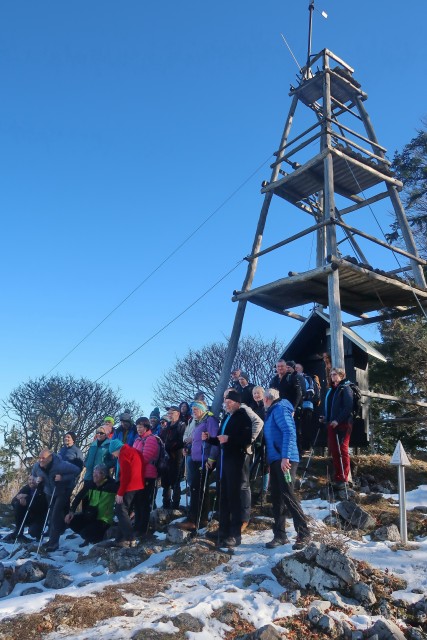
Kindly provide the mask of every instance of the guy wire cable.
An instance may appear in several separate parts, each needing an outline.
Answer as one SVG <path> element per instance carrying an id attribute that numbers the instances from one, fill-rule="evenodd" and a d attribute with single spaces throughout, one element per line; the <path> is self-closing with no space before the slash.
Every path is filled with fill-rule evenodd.
<path id="1" fill-rule="evenodd" d="M 413 295 L 425 318 L 427 319 L 427 313 L 420 301 L 408 276 L 403 272 L 403 276 L 406 280 L 411 289 Z M 371 206 L 371 204 L 368 204 L 368 207 L 382 234 L 385 241 L 389 244 L 387 240 L 386 235 L 383 230 L 380 223 Z M 359 182 L 358 182 L 357 178 L 352 169 L 350 164 L 345 157 L 345 161 L 360 191 L 366 199 L 366 195 L 363 189 L 362 190 Z M 393 255 L 400 269 L 402 269 L 402 266 L 395 252 L 391 249 Z M 378 297 L 383 305 L 380 296 L 376 291 Z"/>
<path id="2" fill-rule="evenodd" d="M 203 298 L 209 293 L 229 275 L 239 267 L 246 260 L 243 258 L 233 267 L 229 270 L 194 301 L 168 322 L 130 353 L 114 365 L 95 380 L 96 383 L 132 356 L 156 337 L 193 307 Z"/>
<path id="3" fill-rule="evenodd" d="M 165 258 L 120 302 L 94 327 L 48 371 L 45 375 L 49 375 L 55 369 L 70 355 L 88 338 L 110 317 L 138 290 L 180 250 L 189 240 L 235 196 L 256 174 L 260 169 L 272 159 L 273 154 L 270 154 L 268 158 L 261 163 L 230 195 L 226 197 L 220 205 L 206 218 Z"/>

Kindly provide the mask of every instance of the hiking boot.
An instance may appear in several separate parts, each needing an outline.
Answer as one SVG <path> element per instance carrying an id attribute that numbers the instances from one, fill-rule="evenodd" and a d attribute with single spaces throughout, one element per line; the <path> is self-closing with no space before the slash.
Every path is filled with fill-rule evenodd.
<path id="1" fill-rule="evenodd" d="M 49 543 L 49 542 L 42 546 L 45 552 L 53 552 L 59 549 L 59 544 L 57 543 Z"/>
<path id="2" fill-rule="evenodd" d="M 211 540 L 212 540 L 216 541 L 218 538 L 218 534 L 221 539 L 225 538 L 218 533 L 218 530 L 214 530 L 216 531 L 208 531 L 205 533 L 205 537 Z"/>
<path id="3" fill-rule="evenodd" d="M 241 543 L 241 538 L 240 536 L 236 537 L 232 536 L 228 536 L 224 541 L 224 545 L 228 547 L 232 547 L 239 546 Z"/>
<path id="4" fill-rule="evenodd" d="M 241 533 L 243 533 L 247 528 L 249 523 L 248 521 L 244 521 L 243 523 L 242 521 L 241 529 Z"/>
<path id="5" fill-rule="evenodd" d="M 196 524 L 190 520 L 187 520 L 177 524 L 177 528 L 178 528 L 185 531 L 195 531 L 196 529 Z"/>
<path id="6" fill-rule="evenodd" d="M 79 546 L 79 548 L 83 548 L 89 545 L 91 543 L 87 540 L 85 540 L 77 546 Z"/>
<path id="7" fill-rule="evenodd" d="M 280 538 L 274 537 L 272 540 L 266 543 L 266 548 L 270 549 L 285 545 L 285 544 L 289 543 L 289 539 L 287 537 L 285 538 Z"/>
<path id="8" fill-rule="evenodd" d="M 309 543 L 311 539 L 309 535 L 297 535 L 296 541 L 295 542 L 292 547 L 293 550 L 298 550 L 302 549 Z"/>
<path id="9" fill-rule="evenodd" d="M 14 542 L 17 535 L 17 534 L 16 530 L 15 532 L 12 532 L 2 537 L 2 541 L 5 542 Z"/>

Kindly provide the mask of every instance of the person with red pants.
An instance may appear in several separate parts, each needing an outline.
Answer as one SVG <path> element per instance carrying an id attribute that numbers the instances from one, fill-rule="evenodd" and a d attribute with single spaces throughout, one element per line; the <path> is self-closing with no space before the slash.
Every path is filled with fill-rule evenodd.
<path id="1" fill-rule="evenodd" d="M 332 368 L 330 373 L 331 381 L 331 386 L 327 393 L 325 400 L 325 414 L 324 419 L 327 425 L 328 447 L 333 462 L 334 472 L 334 478 L 337 488 L 342 488 L 348 481 L 350 470 L 349 444 L 351 435 L 353 418 L 352 414 L 353 406 L 353 393 L 344 369 L 338 368 Z"/>
<path id="2" fill-rule="evenodd" d="M 124 444 L 118 439 L 111 439 L 109 446 L 109 451 L 112 456 L 118 459 L 119 468 L 120 472 L 119 477 L 120 483 L 115 500 L 115 515 L 117 516 L 120 533 L 115 542 L 116 546 L 127 548 L 136 546 L 135 533 L 133 529 L 130 514 L 134 508 L 137 513 L 140 507 L 140 500 L 141 492 L 144 488 L 144 460 L 142 454 L 136 449 L 126 444 Z"/>

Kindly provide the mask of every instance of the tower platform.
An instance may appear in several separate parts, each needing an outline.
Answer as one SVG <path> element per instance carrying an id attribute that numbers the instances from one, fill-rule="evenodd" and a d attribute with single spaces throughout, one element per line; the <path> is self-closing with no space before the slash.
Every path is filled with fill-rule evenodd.
<path id="1" fill-rule="evenodd" d="M 420 311 L 415 293 L 421 305 L 427 308 L 427 290 L 406 282 L 395 276 L 387 276 L 359 266 L 340 258 L 332 257 L 330 263 L 303 273 L 294 275 L 254 288 L 247 292 L 236 292 L 232 299 L 234 301 L 246 300 L 280 314 L 288 309 L 311 303 L 316 303 L 327 307 L 329 303 L 328 298 L 328 276 L 335 270 L 339 270 L 339 283 L 341 307 L 342 311 L 357 316 L 371 312 L 386 309 L 400 309 L 404 307 Z"/>

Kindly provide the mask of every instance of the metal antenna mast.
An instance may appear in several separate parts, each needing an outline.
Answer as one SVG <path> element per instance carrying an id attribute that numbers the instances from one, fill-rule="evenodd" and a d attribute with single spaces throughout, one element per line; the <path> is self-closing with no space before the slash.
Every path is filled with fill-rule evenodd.
<path id="1" fill-rule="evenodd" d="M 308 40 L 307 58 L 306 65 L 306 78 L 310 77 L 309 76 L 309 71 L 311 54 L 312 38 L 312 28 L 313 20 L 314 4 L 314 0 L 311 0 L 308 8 L 309 12 L 309 17 Z"/>

